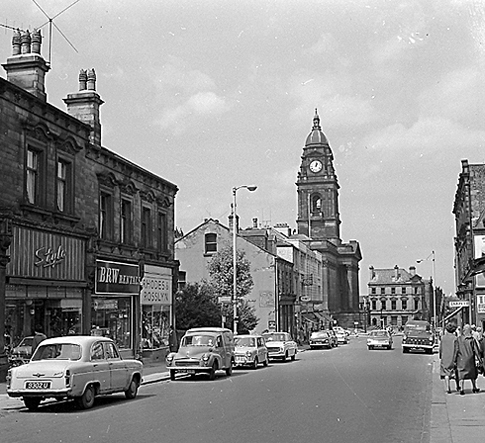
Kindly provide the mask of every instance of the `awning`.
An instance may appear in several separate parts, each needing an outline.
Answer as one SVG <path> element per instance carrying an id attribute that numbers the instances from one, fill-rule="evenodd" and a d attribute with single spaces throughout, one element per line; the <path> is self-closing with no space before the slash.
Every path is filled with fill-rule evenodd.
<path id="1" fill-rule="evenodd" d="M 444 318 L 442 320 L 443 324 L 449 319 L 453 317 L 459 313 L 464 307 L 463 306 L 458 308 L 450 314 L 449 314 Z"/>
<path id="2" fill-rule="evenodd" d="M 319 320 L 317 316 L 316 316 L 314 312 L 309 312 L 305 313 L 302 313 L 302 318 L 310 322 L 317 324 L 319 324 Z"/>

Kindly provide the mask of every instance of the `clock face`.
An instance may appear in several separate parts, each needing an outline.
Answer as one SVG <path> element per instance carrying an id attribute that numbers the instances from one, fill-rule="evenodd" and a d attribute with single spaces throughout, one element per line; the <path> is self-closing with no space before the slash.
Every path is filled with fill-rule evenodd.
<path id="1" fill-rule="evenodd" d="M 322 163 L 318 160 L 314 160 L 310 163 L 309 168 L 310 170 L 315 173 L 319 172 L 322 168 Z"/>

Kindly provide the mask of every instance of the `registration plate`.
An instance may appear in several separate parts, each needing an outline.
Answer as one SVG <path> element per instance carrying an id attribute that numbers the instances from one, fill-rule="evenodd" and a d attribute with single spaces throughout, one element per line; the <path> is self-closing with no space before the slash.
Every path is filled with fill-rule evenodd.
<path id="1" fill-rule="evenodd" d="M 51 385 L 51 383 L 50 382 L 32 381 L 28 381 L 30 382 L 26 382 L 26 389 L 37 390 L 49 389 Z"/>
<path id="2" fill-rule="evenodd" d="M 193 374 L 197 373 L 196 372 L 195 370 L 191 370 L 188 369 L 184 370 L 179 370 L 180 373 Z"/>

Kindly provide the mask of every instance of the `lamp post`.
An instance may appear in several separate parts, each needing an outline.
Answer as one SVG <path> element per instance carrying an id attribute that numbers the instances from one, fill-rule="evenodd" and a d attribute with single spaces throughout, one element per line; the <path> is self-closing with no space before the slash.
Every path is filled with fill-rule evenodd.
<path id="1" fill-rule="evenodd" d="M 236 195 L 238 190 L 243 188 L 248 190 L 252 192 L 256 190 L 258 186 L 252 186 L 242 185 L 244 186 L 232 187 L 233 201 L 233 264 L 233 329 L 233 333 L 237 334 L 238 317 L 237 316 L 237 250 L 237 202 Z"/>
<path id="2" fill-rule="evenodd" d="M 417 263 L 421 263 L 421 262 L 429 260 L 431 257 L 432 263 L 432 277 L 433 283 L 432 288 L 433 294 L 433 326 L 436 330 L 437 325 L 437 321 L 436 300 L 436 289 L 435 284 L 436 286 L 435 279 L 436 270 L 435 267 L 435 251 L 433 250 L 429 256 L 425 259 L 420 259 L 416 260 Z"/>

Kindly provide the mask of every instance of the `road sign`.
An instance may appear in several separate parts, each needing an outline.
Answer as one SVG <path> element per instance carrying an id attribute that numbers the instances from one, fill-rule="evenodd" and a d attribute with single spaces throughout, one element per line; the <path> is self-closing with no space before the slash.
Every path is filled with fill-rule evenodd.
<path id="1" fill-rule="evenodd" d="M 467 300 L 460 300 L 456 301 L 449 301 L 449 307 L 454 308 L 465 307 L 469 307 L 469 301 Z"/>
<path id="2" fill-rule="evenodd" d="M 222 296 L 217 298 L 219 303 L 224 303 L 228 304 L 232 303 L 232 297 L 228 296 Z"/>

